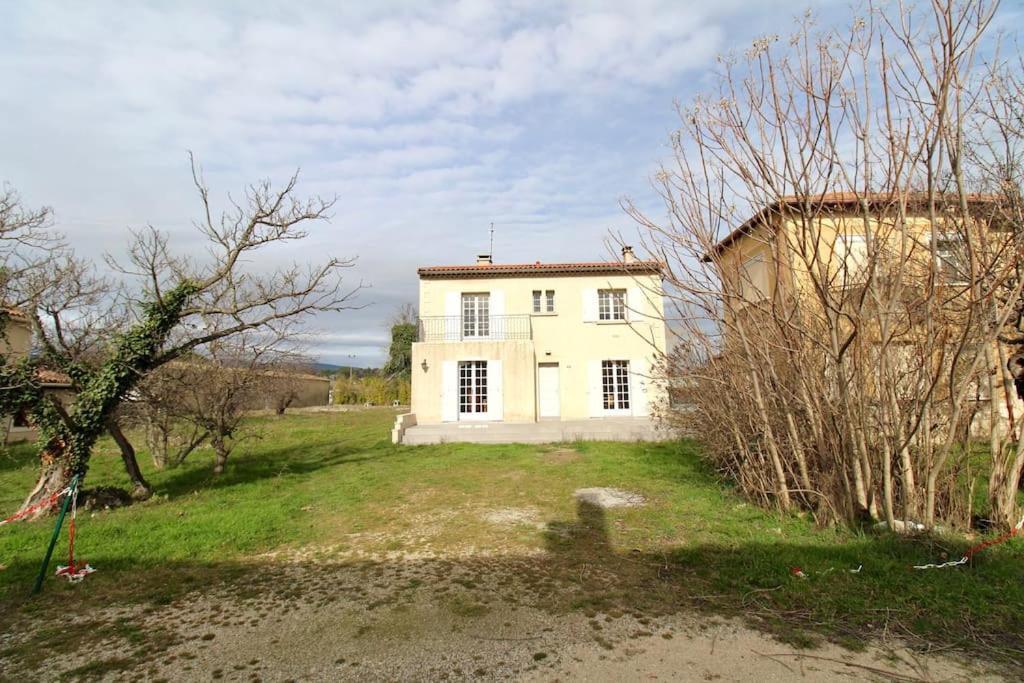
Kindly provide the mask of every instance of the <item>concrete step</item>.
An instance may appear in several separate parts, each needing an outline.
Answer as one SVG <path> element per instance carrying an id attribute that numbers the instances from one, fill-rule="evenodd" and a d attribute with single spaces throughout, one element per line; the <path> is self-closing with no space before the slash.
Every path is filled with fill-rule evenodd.
<path id="1" fill-rule="evenodd" d="M 659 441 L 667 437 L 656 429 L 652 421 L 641 418 L 612 418 L 605 420 L 597 420 L 529 423 L 501 423 L 416 425 L 407 429 L 402 442 L 409 445 L 435 444 L 444 442 L 493 443 L 546 443 L 569 442 L 578 440 L 639 441 Z"/>

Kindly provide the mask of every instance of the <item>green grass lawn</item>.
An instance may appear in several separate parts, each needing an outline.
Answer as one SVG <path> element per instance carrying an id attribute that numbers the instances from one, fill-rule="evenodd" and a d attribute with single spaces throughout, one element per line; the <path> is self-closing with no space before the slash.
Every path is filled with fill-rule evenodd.
<path id="1" fill-rule="evenodd" d="M 388 440 L 392 411 L 375 410 L 351 413 L 303 414 L 254 420 L 263 438 L 240 445 L 224 475 L 213 477 L 209 452 L 197 452 L 178 470 L 154 471 L 143 451 L 139 459 L 158 494 L 152 500 L 123 509 L 81 514 L 77 553 L 99 570 L 78 586 L 48 578 L 43 596 L 27 597 L 52 527 L 52 520 L 0 527 L 0 633 L 6 620 L 42 619 L 69 608 L 85 610 L 99 605 L 166 604 L 184 594 L 243 579 L 269 563 L 295 557 L 321 561 L 401 561 L 405 558 L 521 557 L 543 565 L 545 574 L 561 576 L 580 589 L 551 593 L 552 611 L 614 607 L 740 617 L 793 643 L 809 644 L 822 637 L 857 646 L 867 638 L 897 635 L 916 643 L 950 646 L 993 661 L 1015 661 L 1024 653 L 1024 541 L 1018 539 L 984 552 L 971 567 L 927 572 L 911 571 L 911 564 L 959 557 L 970 541 L 961 538 L 897 539 L 834 529 L 820 530 L 801 517 L 775 515 L 743 502 L 702 466 L 696 444 L 583 443 L 554 446 L 448 444 L 419 447 L 393 447 Z M 0 457 L 0 514 L 14 512 L 37 474 L 30 449 L 19 447 Z M 576 507 L 574 489 L 604 485 L 641 493 L 648 501 L 642 508 L 601 511 Z M 86 485 L 128 485 L 113 443 L 101 442 Z M 597 582 L 587 578 L 595 568 L 616 580 Z M 801 580 L 790 573 L 798 565 L 809 577 Z M 63 563 L 66 535 L 55 555 Z"/>

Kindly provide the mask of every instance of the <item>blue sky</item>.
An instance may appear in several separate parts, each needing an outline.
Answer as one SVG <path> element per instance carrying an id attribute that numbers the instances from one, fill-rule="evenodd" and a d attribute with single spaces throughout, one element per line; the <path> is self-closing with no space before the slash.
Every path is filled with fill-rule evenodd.
<path id="1" fill-rule="evenodd" d="M 386 322 L 401 303 L 416 301 L 416 266 L 470 261 L 487 246 L 489 224 L 494 221 L 497 262 L 591 260 L 606 257 L 608 231 L 636 232 L 618 206 L 624 196 L 658 212 L 648 181 L 667 152 L 668 135 L 677 123 L 673 101 L 687 101 L 708 83 L 718 54 L 747 48 L 758 35 L 784 32 L 806 7 L 814 7 L 822 22 L 843 21 L 852 13 L 844 3 L 763 0 L 700 2 L 455 2 L 451 3 L 225 2 L 0 2 L 0 121 L 0 179 L 20 191 L 27 204 L 53 206 L 58 226 L 85 257 L 122 253 L 127 228 L 151 224 L 168 232 L 182 253 L 198 248 L 190 222 L 198 213 L 185 152 L 192 149 L 201 162 L 214 195 L 223 196 L 265 176 L 278 180 L 301 167 L 300 193 L 339 196 L 330 224 L 319 226 L 304 244 L 283 251 L 281 258 L 311 260 L 328 253 L 359 258 L 349 277 L 372 284 L 359 298 L 365 309 L 318 318 L 314 353 L 326 362 L 379 365 L 387 343 Z"/>

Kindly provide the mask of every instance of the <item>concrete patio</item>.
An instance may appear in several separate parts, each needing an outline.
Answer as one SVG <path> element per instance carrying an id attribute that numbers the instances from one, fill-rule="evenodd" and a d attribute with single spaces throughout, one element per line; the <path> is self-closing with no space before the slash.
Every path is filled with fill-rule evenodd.
<path id="1" fill-rule="evenodd" d="M 407 445 L 421 445 L 456 442 L 481 443 L 547 443 L 606 440 L 613 441 L 665 441 L 669 436 L 657 427 L 652 419 L 644 417 L 615 417 L 569 421 L 543 421 L 532 423 L 479 422 L 448 423 L 437 425 L 417 425 L 406 428 L 400 443 Z"/>

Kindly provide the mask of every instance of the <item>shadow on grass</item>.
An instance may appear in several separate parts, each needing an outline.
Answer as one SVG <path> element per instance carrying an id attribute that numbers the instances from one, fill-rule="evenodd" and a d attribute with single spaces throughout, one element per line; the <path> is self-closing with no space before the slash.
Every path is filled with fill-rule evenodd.
<path id="1" fill-rule="evenodd" d="M 189 466 L 175 470 L 157 485 L 157 493 L 173 499 L 190 494 L 199 489 L 216 489 L 245 484 L 261 480 L 291 475 L 302 476 L 339 465 L 374 461 L 396 455 L 400 452 L 390 447 L 373 446 L 369 447 L 340 445 L 333 441 L 324 440 L 300 446 L 289 446 L 271 450 L 262 450 L 229 460 L 225 473 L 218 475 L 213 473 L 212 466 L 196 466 L 207 458 L 212 460 L 212 455 L 206 450 L 192 454 Z"/>
<path id="2" fill-rule="evenodd" d="M 546 552 L 536 556 L 490 556 L 279 562 L 269 560 L 143 564 L 111 547 L 88 558 L 100 571 L 74 587 L 50 578 L 43 596 L 31 600 L 25 595 L 37 567 L 17 561 L 0 574 L 7 591 L 0 610 L 20 630 L 56 618 L 68 610 L 85 615 L 100 607 L 142 605 L 128 624 L 152 651 L 137 661 L 112 660 L 111 666 L 140 667 L 206 630 L 206 626 L 181 637 L 148 620 L 147 614 L 164 614 L 164 623 L 240 624 L 253 609 L 277 615 L 305 609 L 322 610 L 323 647 L 333 647 L 351 625 L 343 610 L 395 616 L 407 621 L 402 632 L 410 641 L 437 628 L 428 617 L 418 617 L 411 605 L 422 600 L 465 617 L 522 607 L 543 610 L 552 620 L 569 613 L 632 619 L 645 628 L 661 617 L 692 614 L 700 625 L 718 618 L 740 618 L 749 626 L 799 648 L 827 640 L 855 649 L 896 636 L 911 648 L 951 650 L 996 667 L 1020 666 L 1024 658 L 1024 576 L 1018 548 L 994 551 L 967 568 L 915 573 L 909 566 L 944 553 L 954 556 L 963 548 L 943 548 L 937 542 L 864 537 L 843 546 L 753 542 L 693 545 L 648 552 L 612 546 L 605 510 L 580 500 L 575 520 L 557 520 L 546 525 Z M 56 636 L 44 629 L 38 635 L 0 652 L 15 672 L 31 670 Z M 589 634 L 609 651 L 626 642 L 603 631 Z M 456 655 L 470 662 L 474 653 L 470 647 Z M 96 640 L 80 637 L 78 647 L 96 645 Z M 100 624 L 95 632 L 111 638 L 111 630 Z M 807 578 L 792 575 L 798 566 Z"/>

